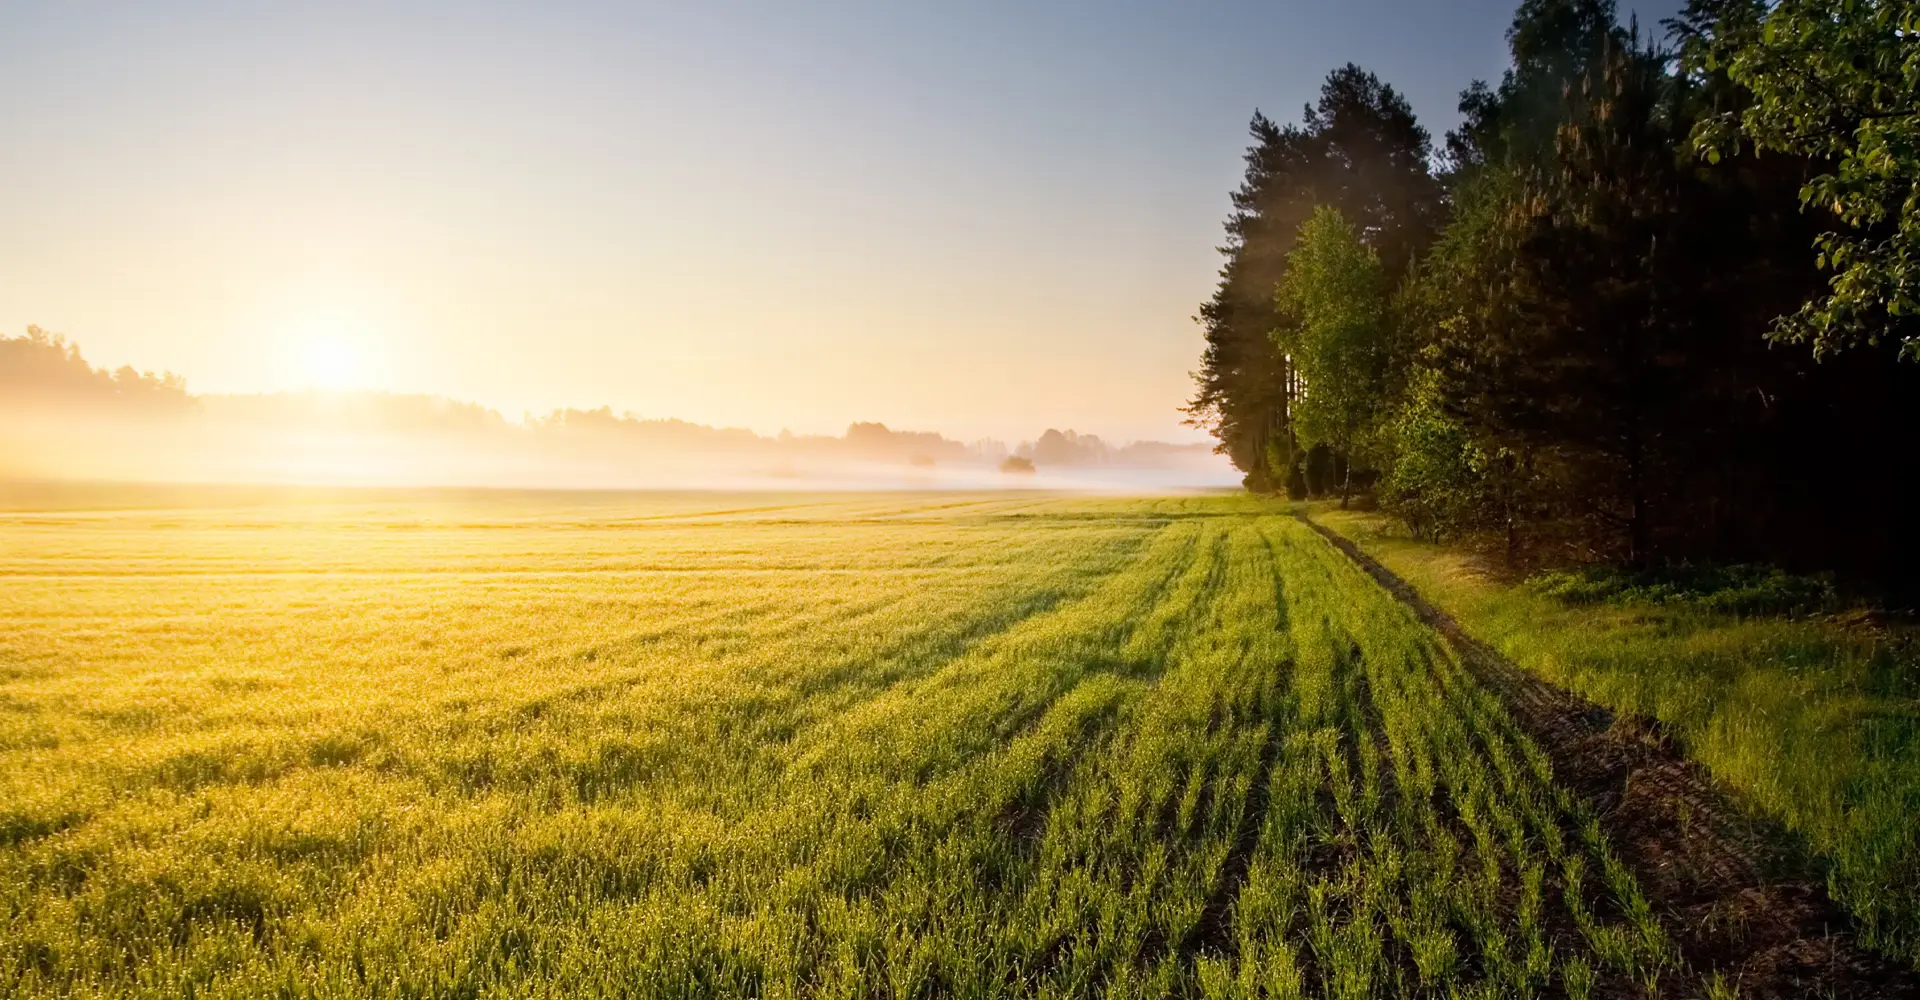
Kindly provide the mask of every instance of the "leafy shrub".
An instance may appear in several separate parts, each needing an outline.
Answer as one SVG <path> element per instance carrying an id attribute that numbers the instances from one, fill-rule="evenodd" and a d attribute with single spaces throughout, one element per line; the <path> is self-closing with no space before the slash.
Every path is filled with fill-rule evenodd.
<path id="1" fill-rule="evenodd" d="M 1430 369 L 1421 369 L 1410 380 L 1407 396 L 1400 409 L 1388 421 L 1383 438 L 1390 456 L 1378 493 L 1382 506 L 1403 520 L 1415 537 L 1435 541 L 1470 530 L 1492 501 L 1485 457 L 1458 422 L 1446 414 L 1440 403 L 1438 374 Z"/>
<path id="2" fill-rule="evenodd" d="M 1570 604 L 1649 604 L 1692 607 L 1704 611 L 1736 615 L 1801 614 L 1832 608 L 1838 599 L 1828 578 L 1793 575 L 1776 568 L 1750 565 L 1712 566 L 1681 566 L 1662 570 L 1634 572 L 1605 567 L 1589 567 L 1547 572 L 1533 577 L 1526 585 L 1536 592 Z"/>

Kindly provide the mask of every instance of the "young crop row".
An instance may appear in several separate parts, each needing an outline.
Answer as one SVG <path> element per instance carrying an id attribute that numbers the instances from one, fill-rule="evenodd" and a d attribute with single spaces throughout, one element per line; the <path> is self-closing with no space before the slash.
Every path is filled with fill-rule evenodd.
<path id="1" fill-rule="evenodd" d="M 102 708 L 47 660 L 18 689 L 68 742 L 36 754 L 9 748 L 7 782 L 34 795 L 0 849 L 5 937 L 0 984 L 19 995 L 1578 997 L 1693 982 L 1593 815 L 1555 783 L 1543 755 L 1423 626 L 1331 547 L 1289 519 L 1252 515 L 1236 499 L 1031 504 L 984 515 L 977 508 L 869 510 L 858 522 L 675 527 L 666 533 L 684 552 L 761 547 L 796 562 L 860 563 L 874 573 L 729 578 L 732 570 L 538 577 L 531 569 L 495 594 L 523 614 L 548 613 L 528 651 L 435 673 L 447 651 L 401 658 L 397 644 L 338 674 L 376 710 L 323 694 L 338 653 L 308 658 L 297 684 L 240 697 L 218 684 L 220 667 L 186 657 L 194 723 L 129 734 L 100 733 L 84 710 Z M 438 635 L 485 634 L 492 650 L 519 625 L 476 606 L 437 616 Z M 129 703 L 165 665 L 88 675 Z M 182 747 L 197 747 L 206 773 L 181 780 Z M 381 632 L 395 643 L 420 629 L 403 614 Z M 648 542 L 627 532 L 601 539 L 622 549 Z"/>
<path id="2" fill-rule="evenodd" d="M 1745 614 L 1738 593 L 1719 591 L 1710 599 L 1649 600 L 1646 595 L 1620 594 L 1606 600 L 1569 600 L 1538 585 L 1510 586 L 1477 573 L 1463 552 L 1405 540 L 1374 515 L 1322 510 L 1314 516 L 1364 548 L 1440 608 L 1523 668 L 1613 711 L 1657 721 L 1700 764 L 1756 811 L 1797 834 L 1822 861 L 1829 892 L 1850 911 L 1861 943 L 1920 968 L 1920 733 L 1920 671 L 1914 670 L 1914 647 L 1898 627 L 1891 631 L 1833 622 L 1820 615 Z M 1796 584 L 1763 577 L 1776 591 Z"/>

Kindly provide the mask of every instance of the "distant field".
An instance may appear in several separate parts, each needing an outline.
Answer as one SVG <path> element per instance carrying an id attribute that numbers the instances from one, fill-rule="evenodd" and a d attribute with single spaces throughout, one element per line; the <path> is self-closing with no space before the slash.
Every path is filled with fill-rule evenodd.
<path id="1" fill-rule="evenodd" d="M 1557 783 L 1545 754 L 1423 624 L 1311 529 L 1242 494 L 1123 498 L 1024 495 L 412 494 L 181 490 L 13 492 L 0 498 L 0 995 L 184 996 L 1617 996 L 1680 983 L 1703 988 L 1585 802 Z"/>

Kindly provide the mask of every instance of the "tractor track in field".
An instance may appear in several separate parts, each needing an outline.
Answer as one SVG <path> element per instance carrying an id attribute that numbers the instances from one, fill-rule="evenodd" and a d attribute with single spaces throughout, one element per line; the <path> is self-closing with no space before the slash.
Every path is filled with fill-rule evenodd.
<path id="1" fill-rule="evenodd" d="M 1733 792 L 1685 754 L 1657 722 L 1618 714 L 1537 678 L 1470 633 L 1347 538 L 1303 516 L 1301 520 L 1351 559 L 1441 636 L 1471 674 L 1501 697 L 1519 725 L 1551 759 L 1555 781 L 1587 799 L 1690 967 L 1689 979 L 1717 972 L 1746 1000 L 1811 996 L 1842 998 L 1920 997 L 1920 977 L 1904 964 L 1861 947 L 1851 918 L 1827 893 L 1825 875 L 1792 835 L 1770 821 L 1753 817 L 1739 806 Z"/>

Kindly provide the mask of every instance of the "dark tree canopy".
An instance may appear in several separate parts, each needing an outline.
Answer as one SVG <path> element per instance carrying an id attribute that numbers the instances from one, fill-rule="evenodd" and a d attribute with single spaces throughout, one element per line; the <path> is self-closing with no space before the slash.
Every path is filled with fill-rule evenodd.
<path id="1" fill-rule="evenodd" d="M 1783 340 L 1810 343 L 1817 355 L 1858 344 L 1898 343 L 1905 358 L 1920 359 L 1920 5 L 1908 0 L 1779 0 L 1693 0 L 1674 23 L 1693 70 L 1719 75 L 1731 83 L 1729 99 L 1694 121 L 1693 146 L 1712 160 L 1750 143 L 1753 148 L 1815 160 L 1822 168 L 1799 189 L 1802 205 L 1825 215 L 1828 224 L 1814 242 L 1818 264 L 1830 272 L 1828 287 L 1779 319 L 1773 333 Z"/>
<path id="2" fill-rule="evenodd" d="M 1899 362 L 1897 345 L 1914 354 L 1913 231 L 1920 15 L 1910 4 L 1840 0 L 1696 0 L 1669 26 L 1666 45 L 1634 24 L 1621 25 L 1610 0 L 1524 0 L 1507 35 L 1511 65 L 1497 83 L 1471 83 L 1461 95 L 1462 124 L 1447 136 L 1436 179 L 1428 137 L 1400 96 L 1372 75 L 1349 65 L 1332 73 L 1299 125 L 1280 127 L 1256 115 L 1247 174 L 1228 224 L 1227 264 L 1215 297 L 1202 307 L 1207 349 L 1192 411 L 1259 489 L 1287 488 L 1295 496 L 1377 483 L 1377 499 L 1423 534 L 1501 539 L 1512 559 L 1755 559 L 1888 577 L 1920 555 L 1920 528 L 1904 510 L 1920 461 L 1898 445 L 1920 431 L 1920 365 Z M 1331 365 L 1309 353 L 1330 330 L 1380 348 L 1379 364 Z M 1344 221 L 1380 266 L 1378 280 L 1349 251 L 1326 257 L 1334 229 L 1302 226 L 1316 216 Z M 1309 280 L 1290 271 L 1289 254 L 1345 262 Z M 1778 346 L 1778 339 L 1811 341 L 1814 352 Z M 1377 317 L 1377 340 L 1354 317 Z"/>
<path id="3" fill-rule="evenodd" d="M 1289 411 L 1294 376 L 1272 333 L 1286 322 L 1274 297 L 1298 232 L 1319 206 L 1330 205 L 1353 223 L 1396 281 L 1430 242 L 1440 220 L 1440 190 L 1428 168 L 1432 143 L 1402 95 L 1367 71 L 1349 64 L 1328 74 L 1318 101 L 1303 110 L 1302 124 L 1282 127 L 1256 111 L 1251 123 L 1245 180 L 1233 196 L 1219 286 L 1199 314 L 1207 336 L 1194 398 L 1187 408 L 1192 422 L 1211 430 L 1254 488 L 1299 487 L 1300 461 L 1291 433 Z"/>

